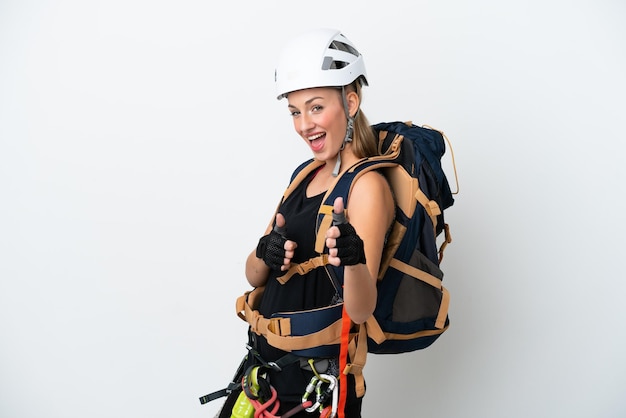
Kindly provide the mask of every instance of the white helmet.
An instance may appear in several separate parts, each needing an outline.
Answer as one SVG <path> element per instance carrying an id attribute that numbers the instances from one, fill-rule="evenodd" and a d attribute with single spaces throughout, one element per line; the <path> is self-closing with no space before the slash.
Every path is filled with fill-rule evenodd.
<path id="1" fill-rule="evenodd" d="M 360 77 L 362 85 L 368 85 L 363 57 L 351 42 L 338 30 L 325 28 L 305 32 L 288 43 L 281 53 L 275 72 L 275 77 L 278 99 L 282 99 L 290 92 L 307 88 L 322 87 L 340 87 L 348 85 Z"/>

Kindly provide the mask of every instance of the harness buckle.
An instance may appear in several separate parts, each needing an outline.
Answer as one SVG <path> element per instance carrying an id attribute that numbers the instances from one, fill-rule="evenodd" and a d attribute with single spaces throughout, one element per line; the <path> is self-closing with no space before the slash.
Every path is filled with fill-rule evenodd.
<path id="1" fill-rule="evenodd" d="M 277 363 L 272 361 L 273 362 L 268 362 L 267 365 L 275 371 L 279 371 L 278 372 L 282 371 L 282 369 Z"/>

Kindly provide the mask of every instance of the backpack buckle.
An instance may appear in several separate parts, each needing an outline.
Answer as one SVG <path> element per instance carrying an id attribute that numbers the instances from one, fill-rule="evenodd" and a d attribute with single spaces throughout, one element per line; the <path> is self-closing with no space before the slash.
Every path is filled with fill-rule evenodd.
<path id="1" fill-rule="evenodd" d="M 303 275 L 319 267 L 323 267 L 324 265 L 328 264 L 328 257 L 325 253 L 321 255 L 310 259 L 297 265 L 296 271 L 299 275 Z"/>

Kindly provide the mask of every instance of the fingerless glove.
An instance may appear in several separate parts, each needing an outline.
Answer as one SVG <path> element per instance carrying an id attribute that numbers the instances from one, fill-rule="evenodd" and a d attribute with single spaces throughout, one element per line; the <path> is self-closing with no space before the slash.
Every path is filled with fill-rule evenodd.
<path id="1" fill-rule="evenodd" d="M 341 265 L 348 265 L 365 264 L 366 262 L 364 250 L 364 244 L 361 238 L 359 237 L 354 228 L 350 223 L 341 223 L 336 225 L 340 232 L 340 236 L 336 240 L 337 256 L 341 261 Z"/>
<path id="2" fill-rule="evenodd" d="M 270 233 L 260 238 L 256 251 L 256 256 L 264 261 L 271 269 L 280 271 L 281 268 L 284 263 L 285 255 L 285 251 L 284 247 L 287 239 L 275 230 L 272 230 Z"/>

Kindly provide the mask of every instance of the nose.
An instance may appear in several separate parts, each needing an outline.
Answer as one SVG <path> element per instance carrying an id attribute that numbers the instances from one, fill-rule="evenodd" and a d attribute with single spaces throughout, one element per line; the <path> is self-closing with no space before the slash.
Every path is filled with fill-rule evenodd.
<path id="1" fill-rule="evenodd" d="M 304 133 L 311 129 L 314 125 L 313 121 L 312 116 L 303 111 L 297 121 L 298 125 L 298 128 L 301 133 Z"/>

